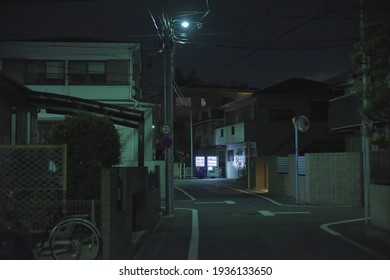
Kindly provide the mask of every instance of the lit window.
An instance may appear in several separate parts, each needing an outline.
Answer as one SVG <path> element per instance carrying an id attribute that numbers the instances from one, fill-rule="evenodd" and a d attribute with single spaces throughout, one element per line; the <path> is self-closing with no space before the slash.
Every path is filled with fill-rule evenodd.
<path id="1" fill-rule="evenodd" d="M 201 98 L 201 107 L 206 107 L 206 99 L 205 98 Z"/>

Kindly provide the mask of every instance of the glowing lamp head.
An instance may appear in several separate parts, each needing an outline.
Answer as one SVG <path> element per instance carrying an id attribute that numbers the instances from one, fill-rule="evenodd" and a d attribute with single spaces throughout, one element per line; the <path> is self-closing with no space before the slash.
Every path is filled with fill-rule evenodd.
<path id="1" fill-rule="evenodd" d="M 187 21 L 183 21 L 181 24 L 182 27 L 187 28 L 189 27 L 189 22 Z"/>

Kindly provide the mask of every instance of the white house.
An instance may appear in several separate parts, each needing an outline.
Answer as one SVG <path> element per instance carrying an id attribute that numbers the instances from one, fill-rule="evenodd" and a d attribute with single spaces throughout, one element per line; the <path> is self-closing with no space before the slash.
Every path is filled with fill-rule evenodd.
<path id="1" fill-rule="evenodd" d="M 144 132 L 144 158 L 147 162 L 153 159 L 152 105 L 140 102 L 142 92 L 140 87 L 141 63 L 140 44 L 136 43 L 110 42 L 41 42 L 14 41 L 12 42 L 0 42 L 0 71 L 34 91 L 68 96 L 97 101 L 105 103 L 143 111 L 145 127 Z M 119 127 L 124 148 L 122 155 L 122 166 L 134 165 L 137 160 L 138 146 L 138 130 L 130 127 Z M 64 116 L 51 114 L 43 110 L 38 115 L 40 138 L 41 142 L 51 125 Z"/>

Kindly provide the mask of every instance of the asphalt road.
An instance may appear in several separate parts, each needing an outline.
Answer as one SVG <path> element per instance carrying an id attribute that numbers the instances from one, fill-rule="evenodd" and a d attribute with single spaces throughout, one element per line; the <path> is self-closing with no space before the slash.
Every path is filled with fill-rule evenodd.
<path id="1" fill-rule="evenodd" d="M 363 209 L 350 207 L 328 207 L 298 206 L 292 201 L 266 194 L 250 192 L 244 188 L 240 188 L 226 180 L 211 179 L 203 180 L 175 180 L 175 190 L 174 215 L 163 217 L 134 258 L 144 260 L 158 260 L 163 259 L 178 260 L 191 259 L 214 260 L 242 260 L 246 259 L 291 260 L 307 260 L 311 259 L 330 260 L 346 259 L 350 260 L 361 259 L 377 259 L 378 255 L 371 251 L 362 249 L 358 244 L 354 244 L 331 234 L 326 225 L 340 221 L 346 221 L 364 217 Z"/>

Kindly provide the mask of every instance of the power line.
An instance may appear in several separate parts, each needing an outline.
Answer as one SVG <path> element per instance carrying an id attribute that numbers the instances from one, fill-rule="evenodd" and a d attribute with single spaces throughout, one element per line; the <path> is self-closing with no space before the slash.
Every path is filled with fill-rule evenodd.
<path id="1" fill-rule="evenodd" d="M 260 47 L 241 57 L 231 62 L 226 65 L 221 67 L 214 71 L 208 74 L 201 78 L 201 79 L 205 79 L 209 78 L 222 71 L 254 55 L 267 47 L 283 38 L 292 32 L 298 29 L 312 21 L 316 20 L 320 17 L 322 13 L 321 13 L 317 15 L 309 18 L 303 22 L 289 29 L 278 36 L 274 39 L 264 44 Z"/>
<path id="2" fill-rule="evenodd" d="M 353 45 L 357 40 L 357 38 L 347 38 L 345 39 L 328 40 L 304 41 L 286 41 L 282 42 L 278 45 L 264 47 L 264 45 L 250 45 L 230 44 L 214 42 L 187 42 L 184 44 L 190 46 L 209 47 L 228 48 L 232 49 L 243 50 L 256 50 L 258 49 L 266 51 L 283 51 L 316 50 L 328 49 L 346 47 L 353 47 Z"/>

